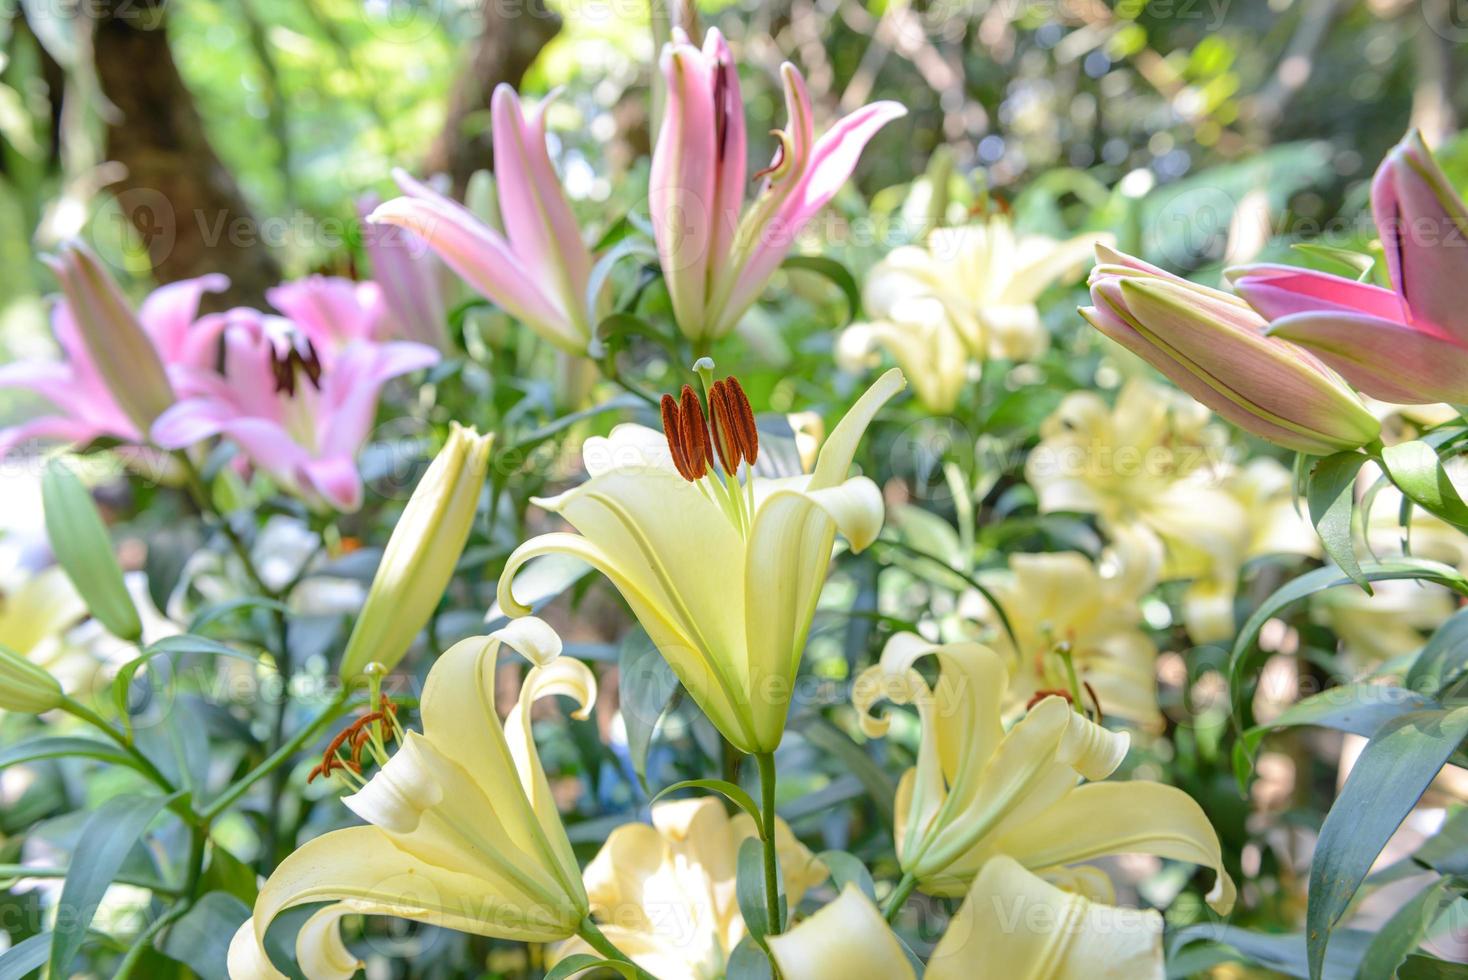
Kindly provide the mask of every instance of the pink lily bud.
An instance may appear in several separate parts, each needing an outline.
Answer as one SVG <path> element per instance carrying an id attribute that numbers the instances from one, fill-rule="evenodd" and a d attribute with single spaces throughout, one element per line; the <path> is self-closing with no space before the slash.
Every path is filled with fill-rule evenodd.
<path id="1" fill-rule="evenodd" d="M 711 29 L 701 51 L 680 31 L 662 53 L 661 66 L 667 81 L 668 100 L 654 153 L 650 178 L 650 212 L 664 274 L 680 329 L 693 340 L 709 341 L 727 334 L 756 300 L 806 225 L 835 195 L 851 175 L 867 143 L 885 124 L 907 112 L 896 102 L 876 102 L 849 114 L 818 140 L 814 137 L 812 105 L 802 76 L 792 64 L 781 66 L 789 118 L 771 165 L 755 176 L 766 178 L 752 206 L 742 209 L 746 146 L 736 67 L 723 37 Z"/>
<path id="2" fill-rule="evenodd" d="M 1415 131 L 1391 152 L 1378 170 L 1372 188 L 1373 210 L 1394 289 L 1390 290 L 1312 270 L 1276 265 L 1254 265 L 1227 271 L 1235 289 L 1272 323 L 1268 333 L 1308 348 L 1366 394 L 1395 403 L 1468 402 L 1468 211 Z"/>
<path id="3" fill-rule="evenodd" d="M 59 256 L 48 261 L 60 285 L 81 344 L 116 405 L 139 433 L 146 433 L 152 422 L 176 400 L 158 349 L 111 275 L 86 247 L 77 242 L 64 248 Z"/>
<path id="4" fill-rule="evenodd" d="M 1199 401 L 1239 427 L 1286 448 L 1321 455 L 1358 447 L 1376 439 L 1380 425 L 1356 395 L 1335 373 L 1303 349 L 1265 334 L 1266 321 L 1238 297 L 1181 279 L 1133 257 L 1098 244 L 1096 266 L 1089 277 L 1093 305 L 1080 312 L 1098 330 L 1147 361 Z"/>
<path id="5" fill-rule="evenodd" d="M 425 343 L 444 353 L 453 347 L 448 332 L 448 318 L 445 299 L 447 269 L 423 239 L 404 228 L 391 225 L 367 223 L 368 217 L 380 202 L 374 195 L 359 201 L 359 213 L 364 223 L 362 230 L 363 247 L 370 261 L 373 279 L 380 289 L 387 312 L 390 330 L 403 339 Z"/>
<path id="6" fill-rule="evenodd" d="M 367 220 L 402 227 L 422 238 L 444 262 L 479 292 L 563 350 L 584 356 L 591 341 L 595 312 L 587 302 L 591 256 L 553 169 L 546 146 L 543 112 L 549 98 L 531 113 L 524 112 L 513 89 L 501 84 L 492 100 L 496 176 L 504 234 L 488 226 L 469 210 L 399 171 L 393 175 L 406 195 L 380 205 Z"/>

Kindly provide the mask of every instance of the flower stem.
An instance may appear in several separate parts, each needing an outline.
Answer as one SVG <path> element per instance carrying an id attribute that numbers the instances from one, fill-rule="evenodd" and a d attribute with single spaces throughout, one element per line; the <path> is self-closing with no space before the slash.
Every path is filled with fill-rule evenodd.
<path id="1" fill-rule="evenodd" d="M 888 900 L 885 916 L 886 920 L 890 923 L 894 921 L 908 898 L 917 885 L 917 880 L 913 874 L 907 872 L 900 880 Z"/>
<path id="2" fill-rule="evenodd" d="M 172 793 L 176 790 L 168 780 L 146 756 L 142 754 L 130 740 L 105 719 L 82 703 L 68 696 L 62 700 L 61 709 L 79 719 L 85 721 L 104 734 L 128 754 L 137 764 L 139 769 L 146 777 L 168 793 Z M 186 812 L 178 806 L 170 806 L 181 813 Z"/>
<path id="3" fill-rule="evenodd" d="M 783 931 L 783 923 L 779 906 L 779 872 L 777 855 L 775 814 L 776 769 L 773 752 L 756 753 L 761 785 L 761 814 L 763 826 L 761 832 L 764 862 L 764 878 L 767 918 L 769 925 L 769 934 L 777 934 Z"/>
<path id="4" fill-rule="evenodd" d="M 640 980 L 657 980 L 653 976 L 638 966 L 624 953 L 619 949 L 604 935 L 591 917 L 587 915 L 582 921 L 576 933 L 597 952 L 608 960 L 631 965 Z"/>

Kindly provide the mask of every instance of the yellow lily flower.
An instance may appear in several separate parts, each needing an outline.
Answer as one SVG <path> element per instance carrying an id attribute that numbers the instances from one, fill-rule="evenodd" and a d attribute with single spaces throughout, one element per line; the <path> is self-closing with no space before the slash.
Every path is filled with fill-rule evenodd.
<path id="1" fill-rule="evenodd" d="M 1115 550 L 1102 561 L 1105 571 L 1079 552 L 1010 555 L 1007 570 L 981 573 L 979 577 L 1006 614 L 1019 646 L 1015 647 L 996 610 L 986 600 L 978 621 L 983 630 L 981 639 L 1004 658 L 1010 676 L 1005 715 L 1019 714 L 1041 692 L 1069 689 L 1071 668 L 1105 716 L 1120 718 L 1157 731 L 1164 723 L 1157 701 L 1155 666 L 1157 647 L 1140 627 L 1140 600 L 1153 585 L 1150 569 L 1118 557 Z"/>
<path id="2" fill-rule="evenodd" d="M 66 631 L 87 617 L 87 607 L 62 569 L 54 566 L 26 577 L 14 591 L 0 594 L 0 710 L 39 713 L 56 707 L 61 701 L 63 686 L 57 675 L 66 674 L 71 651 L 65 641 Z"/>
<path id="3" fill-rule="evenodd" d="M 515 575 L 526 562 L 543 555 L 562 554 L 582 559 L 610 578 L 692 697 L 731 743 L 746 754 L 772 752 L 780 742 L 800 659 L 839 532 L 856 552 L 872 543 L 885 513 L 880 489 L 868 477 L 846 477 L 860 438 L 880 407 L 906 385 L 900 370 L 892 369 L 864 393 L 823 444 L 812 474 L 773 480 L 753 473 L 757 441 L 747 400 L 737 412 L 722 400 L 733 389 L 710 386 L 714 429 L 708 430 L 697 395 L 685 385 L 681 401 L 664 398 L 665 440 L 644 426 L 619 426 L 610 439 L 589 439 L 583 455 L 591 479 L 559 496 L 534 502 L 566 519 L 580 533 L 552 532 L 523 543 L 509 558 L 498 587 L 499 606 L 512 616 L 529 613 L 512 592 Z M 717 448 L 723 476 L 712 465 Z"/>
<path id="4" fill-rule="evenodd" d="M 261 945 L 268 925 L 283 910 L 306 903 L 330 902 L 297 937 L 298 960 L 310 980 L 350 977 L 359 966 L 342 945 L 335 921 L 348 914 L 390 915 L 481 935 L 532 942 L 560 941 L 576 933 L 589 909 L 587 894 L 532 740 L 530 714 L 535 700 L 550 694 L 569 695 L 581 704 L 575 716 L 584 718 L 596 696 L 595 676 L 579 660 L 559 659 L 560 639 L 543 621 L 526 617 L 493 634 L 461 641 L 441 656 L 429 671 L 420 703 L 423 732 L 400 733 L 390 711 L 377 721 L 390 729 L 351 727 L 347 733 L 372 732 L 365 745 L 379 749 L 381 736 L 396 736 L 402 744 L 373 777 L 342 801 L 368 824 L 330 832 L 304 844 L 282 862 L 259 892 L 253 915 L 232 939 L 228 966 L 233 980 L 280 977 Z M 525 676 L 519 699 L 502 724 L 494 709 L 494 673 L 502 644 L 515 648 L 536 664 Z M 323 767 L 350 773 L 353 763 L 329 756 Z"/>
<path id="5" fill-rule="evenodd" d="M 707 797 L 659 803 L 652 807 L 652 825 L 632 823 L 614 829 L 583 875 L 594 917 L 601 922 L 602 934 L 646 971 L 665 980 L 714 980 L 723 977 L 729 956 L 747 933 L 736 899 L 736 862 L 741 842 L 759 833 L 752 819 L 742 812 L 730 818 L 721 799 Z M 789 907 L 795 907 L 807 890 L 825 880 L 829 872 L 793 834 L 783 820 L 776 820 L 776 841 Z M 573 938 L 556 951 L 556 961 L 575 953 L 595 953 L 585 941 Z"/>
<path id="6" fill-rule="evenodd" d="M 985 864 L 927 963 L 923 976 L 935 980 L 971 980 L 976 977 L 1010 980 L 1160 980 L 1163 975 L 1162 918 L 1156 911 L 1120 908 L 1100 903 L 1050 884 L 1010 858 L 999 856 Z M 790 930 L 769 940 L 785 980 L 911 980 L 916 974 L 890 928 L 868 897 L 849 884 L 839 898 Z"/>
<path id="7" fill-rule="evenodd" d="M 869 898 L 853 884 L 847 884 L 839 897 L 784 933 L 769 937 L 770 950 L 785 980 L 912 980 L 915 972 L 898 939 Z"/>
<path id="8" fill-rule="evenodd" d="M 1180 789 L 1145 780 L 1103 782 L 1125 758 L 1129 736 L 1104 729 L 1073 708 L 1065 697 L 1045 696 L 1006 732 L 1001 721 L 1009 675 L 1000 656 L 983 645 L 964 643 L 936 646 L 913 634 L 897 634 L 888 642 L 880 662 L 859 676 L 852 697 L 866 735 L 883 737 L 891 722 L 870 712 L 879 698 L 916 705 L 923 730 L 917 765 L 905 772 L 897 790 L 895 834 L 897 855 L 904 874 L 912 876 L 923 891 L 943 896 L 961 896 L 988 859 L 1004 854 L 1042 875 L 1067 875 L 1067 866 L 1112 854 L 1142 853 L 1209 866 L 1217 875 L 1207 901 L 1222 913 L 1233 907 L 1234 884 L 1223 868 L 1219 840 L 1200 806 Z M 918 658 L 936 655 L 942 670 L 932 687 L 911 667 Z"/>
<path id="9" fill-rule="evenodd" d="M 875 319 L 852 324 L 838 338 L 836 354 L 838 365 L 854 373 L 864 371 L 878 362 L 878 349 L 885 350 L 912 381 L 915 397 L 931 413 L 952 414 L 971 375 L 971 362 L 963 337 L 950 318 L 947 307 L 932 295 L 898 299 L 886 308 L 876 307 L 870 298 L 863 303 Z"/>
<path id="10" fill-rule="evenodd" d="M 1112 409 L 1096 392 L 1071 393 L 1041 426 L 1042 440 L 1026 463 L 1027 482 L 1037 491 L 1041 511 L 1096 514 L 1103 531 L 1133 554 L 1150 554 L 1162 580 L 1193 579 L 1184 597 L 1184 616 L 1194 642 L 1218 642 L 1233 635 L 1233 600 L 1240 570 L 1251 557 L 1275 552 L 1315 554 L 1318 547 L 1310 527 L 1294 512 L 1290 475 L 1279 463 L 1261 458 L 1241 469 L 1232 464 L 1228 431 L 1214 422 L 1208 410 L 1175 390 L 1135 378 L 1123 386 Z"/>
<path id="11" fill-rule="evenodd" d="M 896 249 L 870 272 L 864 296 L 874 299 L 879 309 L 896 297 L 931 296 L 941 301 L 975 357 L 1033 361 L 1049 347 L 1049 335 L 1040 318 L 1035 300 L 1054 282 L 1079 276 L 1090 263 L 1096 243 L 1110 241 L 1109 235 L 1089 233 L 1063 241 L 1044 236 L 1017 232 L 1008 216 L 996 212 L 983 221 L 963 226 L 934 229 L 923 247 L 909 246 Z"/>

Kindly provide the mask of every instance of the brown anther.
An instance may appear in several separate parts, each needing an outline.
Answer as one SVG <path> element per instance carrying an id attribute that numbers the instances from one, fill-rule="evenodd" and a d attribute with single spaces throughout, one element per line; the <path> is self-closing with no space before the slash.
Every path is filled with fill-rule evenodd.
<path id="1" fill-rule="evenodd" d="M 1026 711 L 1030 710 L 1037 704 L 1042 701 L 1047 697 L 1056 696 L 1063 698 L 1068 702 L 1073 702 L 1070 692 L 1059 689 L 1052 689 L 1048 690 L 1037 690 L 1035 694 L 1030 698 L 1026 705 Z"/>
<path id="2" fill-rule="evenodd" d="M 756 181 L 780 170 L 784 164 L 785 148 L 785 141 L 780 130 L 771 130 L 769 134 L 776 138 L 776 152 L 769 166 L 754 173 L 750 179 Z"/>
<path id="3" fill-rule="evenodd" d="M 736 377 L 730 376 L 723 381 L 731 407 L 730 418 L 740 446 L 740 454 L 745 462 L 753 466 L 757 459 L 759 447 L 757 424 L 750 402 Z"/>
<path id="4" fill-rule="evenodd" d="M 281 352 L 272 346 L 268 353 L 271 373 L 276 393 L 283 393 L 290 397 L 296 393 L 296 377 L 298 369 L 313 387 L 319 390 L 322 371 L 322 366 L 319 355 L 311 341 L 303 336 L 298 342 L 291 341 L 286 351 Z"/>
<path id="5" fill-rule="evenodd" d="M 734 414 L 733 399 L 726 381 L 715 381 L 709 390 L 709 415 L 713 446 L 726 473 L 736 473 L 741 460 L 741 446 L 733 418 Z"/>
<path id="6" fill-rule="evenodd" d="M 713 466 L 714 460 L 707 420 L 699 397 L 690 385 L 684 384 L 680 397 L 680 411 L 683 435 L 690 467 L 696 474 L 695 479 L 700 478 Z"/>

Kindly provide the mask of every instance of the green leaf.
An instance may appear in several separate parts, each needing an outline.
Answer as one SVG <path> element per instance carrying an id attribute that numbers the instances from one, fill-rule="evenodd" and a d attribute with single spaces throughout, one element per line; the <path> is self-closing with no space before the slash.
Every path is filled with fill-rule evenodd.
<path id="1" fill-rule="evenodd" d="M 735 948 L 728 961 L 725 973 L 725 980 L 772 980 L 773 974 L 769 956 L 751 936 L 746 935 Z"/>
<path id="2" fill-rule="evenodd" d="M 1419 439 L 1384 448 L 1381 455 L 1383 465 L 1392 480 L 1411 501 L 1460 529 L 1468 530 L 1468 508 L 1449 479 L 1435 449 Z"/>
<path id="3" fill-rule="evenodd" d="M 180 918 L 170 926 L 160 950 L 166 956 L 187 966 L 204 980 L 228 980 L 227 960 L 230 941 L 240 925 L 250 918 L 251 909 L 237 897 L 221 891 L 214 891 L 204 895 Z"/>
<path id="4" fill-rule="evenodd" d="M 1444 877 L 1430 884 L 1399 909 L 1379 930 L 1369 946 L 1357 972 L 1357 980 L 1371 980 L 1375 978 L 1393 976 L 1398 966 L 1426 937 L 1429 930 L 1441 914 L 1460 897 L 1464 883 L 1461 879 Z"/>
<path id="5" fill-rule="evenodd" d="M 601 297 L 604 288 L 615 266 L 628 258 L 641 258 L 657 261 L 658 254 L 654 243 L 643 238 L 635 237 L 627 237 L 618 242 L 599 257 L 588 276 L 586 295 L 587 309 L 595 311 L 602 308 Z"/>
<path id="6" fill-rule="evenodd" d="M 288 614 L 290 610 L 289 606 L 277 600 L 262 596 L 243 596 L 207 604 L 198 610 L 189 624 L 187 633 L 194 634 L 202 632 L 205 627 L 241 609 L 258 608 L 270 610 L 282 614 Z M 162 641 L 153 645 L 160 646 Z"/>
<path id="7" fill-rule="evenodd" d="M 217 842 L 211 842 L 207 864 L 201 879 L 201 887 L 208 891 L 227 893 L 237 898 L 247 906 L 252 906 L 258 895 L 257 877 L 254 870 Z"/>
<path id="8" fill-rule="evenodd" d="M 875 902 L 876 898 L 874 882 L 870 873 L 863 862 L 850 853 L 837 850 L 828 850 L 819 854 L 818 858 L 827 868 L 836 891 L 840 893 L 847 884 L 855 884 L 867 897 Z"/>
<path id="9" fill-rule="evenodd" d="M 723 795 L 749 815 L 757 828 L 762 827 L 760 811 L 758 805 L 748 792 L 736 784 L 720 779 L 707 778 L 681 781 L 666 787 L 653 796 L 649 803 L 655 802 L 659 799 L 678 790 L 692 788 L 700 788 L 714 791 Z"/>
<path id="10" fill-rule="evenodd" d="M 52 937 L 52 933 L 38 933 L 22 941 L 0 954 L 0 980 L 22 980 L 40 969 L 47 961 Z"/>
<path id="11" fill-rule="evenodd" d="M 1229 683 L 1235 725 L 1241 728 L 1248 717 L 1246 699 L 1257 661 L 1256 639 L 1266 623 L 1292 604 L 1318 592 L 1331 588 L 1352 584 L 1352 580 L 1335 568 L 1320 568 L 1297 577 L 1274 592 L 1251 614 L 1237 638 L 1230 656 Z M 1468 579 L 1455 569 L 1442 563 L 1407 557 L 1362 564 L 1360 573 L 1369 581 L 1404 579 L 1423 579 L 1444 585 L 1468 596 Z"/>
<path id="12" fill-rule="evenodd" d="M 1468 975 L 1468 969 L 1463 964 L 1446 961 L 1422 954 L 1412 954 L 1402 963 L 1396 975 L 1399 980 L 1461 980 Z"/>
<path id="13" fill-rule="evenodd" d="M 1376 261 L 1374 256 L 1351 250 L 1314 242 L 1293 243 L 1291 247 L 1307 255 L 1335 263 L 1357 276 L 1363 276 L 1371 271 Z"/>
<path id="14" fill-rule="evenodd" d="M 1231 947 L 1246 961 L 1291 977 L 1304 978 L 1309 976 L 1306 954 L 1305 937 L 1299 933 L 1285 934 L 1265 934 L 1219 923 L 1205 923 L 1186 927 L 1171 936 L 1168 948 L 1168 960 L 1175 959 L 1185 945 L 1202 941 L 1209 941 Z M 1348 980 L 1354 976 L 1365 950 L 1372 939 L 1372 933 L 1359 930 L 1343 930 L 1332 944 L 1324 968 L 1323 976 L 1329 980 Z"/>
<path id="15" fill-rule="evenodd" d="M 1262 741 L 1269 733 L 1286 728 L 1307 726 L 1322 727 L 1369 737 L 1392 719 L 1411 712 L 1442 707 L 1437 702 L 1423 695 L 1398 687 L 1366 683 L 1331 688 L 1306 698 L 1290 706 L 1269 723 L 1248 729 L 1237 744 L 1247 759 L 1245 777 L 1252 768 L 1252 759 Z"/>
<path id="16" fill-rule="evenodd" d="M 1312 862 L 1307 905 L 1307 941 L 1311 976 L 1319 979 L 1330 935 L 1383 847 L 1468 733 L 1468 706 L 1456 709 L 1413 712 L 1389 721 L 1364 748 L 1322 826 Z"/>
<path id="17" fill-rule="evenodd" d="M 1353 493 L 1356 476 L 1369 457 L 1357 452 L 1342 452 L 1319 460 L 1311 472 L 1307 499 L 1311 518 L 1327 555 L 1369 595 L 1373 591 L 1361 572 L 1355 549 L 1352 528 Z"/>
<path id="18" fill-rule="evenodd" d="M 126 794 L 110 798 L 98 806 L 87 819 L 71 857 L 69 873 L 62 888 L 49 960 L 48 974 L 53 980 L 70 975 L 69 968 L 81 946 L 101 900 L 129 852 L 150 823 L 173 798 L 154 795 Z"/>
<path id="19" fill-rule="evenodd" d="M 736 893 L 738 905 L 750 935 L 761 945 L 772 930 L 768 918 L 764 880 L 763 859 L 763 847 L 761 841 L 752 837 L 744 840 L 739 848 L 736 872 Z"/>
<path id="20" fill-rule="evenodd" d="M 201 542 L 197 528 L 190 522 L 160 530 L 149 538 L 144 567 L 149 595 L 155 607 L 161 611 L 166 611 L 189 560 L 198 552 Z"/>
<path id="21" fill-rule="evenodd" d="M 32 739 L 0 750 L 0 769 L 23 763 L 70 757 L 89 758 L 113 764 L 119 764 L 136 767 L 135 760 L 113 743 L 83 737 L 63 736 L 51 736 Z"/>
<path id="22" fill-rule="evenodd" d="M 42 479 L 42 498 L 47 536 L 57 560 L 93 615 L 107 630 L 123 640 L 134 643 L 141 635 L 141 625 L 136 608 L 128 591 L 105 524 L 90 494 L 70 468 L 60 461 L 53 461 L 44 472 Z"/>
<path id="23" fill-rule="evenodd" d="M 850 324 L 861 312 L 861 297 L 860 288 L 854 276 L 840 261 L 824 256 L 814 256 L 794 255 L 786 258 L 780 266 L 785 269 L 796 269 L 814 273 L 825 278 L 840 289 L 845 297 L 848 313 L 845 323 Z"/>
<path id="24" fill-rule="evenodd" d="M 1437 694 L 1460 678 L 1468 667 L 1468 607 L 1458 611 L 1439 627 L 1409 667 L 1404 683 L 1411 691 L 1430 691 Z"/>
<path id="25" fill-rule="evenodd" d="M 163 638 L 150 645 L 137 657 L 122 666 L 113 681 L 112 686 L 113 699 L 126 736 L 131 740 L 132 732 L 129 695 L 133 679 L 139 669 L 156 656 L 165 655 L 170 657 L 185 654 L 192 654 L 227 657 L 244 661 L 253 665 L 259 662 L 257 658 L 208 638 L 186 634 L 181 634 Z"/>
<path id="26" fill-rule="evenodd" d="M 647 634 L 639 628 L 630 631 L 620 645 L 618 653 L 620 706 L 625 727 L 630 759 L 642 789 L 647 792 L 646 765 L 656 727 L 678 688 L 677 678 Z"/>
<path id="27" fill-rule="evenodd" d="M 567 957 L 557 962 L 555 966 L 545 973 L 543 980 L 564 980 L 593 969 L 607 969 L 614 970 L 627 980 L 636 980 L 636 970 L 627 963 L 603 958 L 592 954 L 578 953 Z"/>

